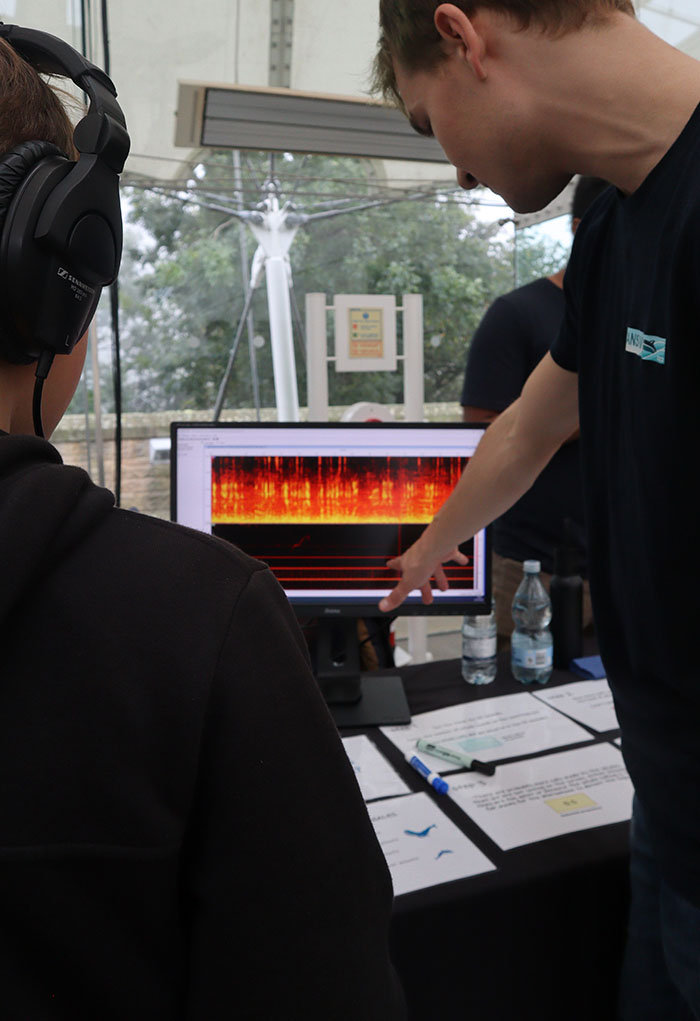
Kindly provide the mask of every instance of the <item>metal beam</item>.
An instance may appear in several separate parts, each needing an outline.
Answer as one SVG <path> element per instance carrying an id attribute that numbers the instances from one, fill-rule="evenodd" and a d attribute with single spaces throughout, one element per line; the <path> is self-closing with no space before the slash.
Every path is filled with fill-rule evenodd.
<path id="1" fill-rule="evenodd" d="M 294 20 L 294 0 L 270 0 L 271 6 L 270 31 L 269 85 L 273 87 L 280 87 L 289 88 L 291 80 L 291 66 Z"/>

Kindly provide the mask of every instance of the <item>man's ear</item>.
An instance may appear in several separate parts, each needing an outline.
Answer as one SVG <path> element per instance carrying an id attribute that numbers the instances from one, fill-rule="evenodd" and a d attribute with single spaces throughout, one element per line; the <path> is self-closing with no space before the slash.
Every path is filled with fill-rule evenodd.
<path id="1" fill-rule="evenodd" d="M 487 75 L 484 66 L 484 60 L 486 48 L 484 39 L 476 29 L 473 21 L 466 14 L 453 4 L 443 3 L 438 6 L 434 15 L 434 23 L 437 30 L 447 45 L 446 49 L 458 53 L 469 63 L 480 82 L 486 80 Z"/>

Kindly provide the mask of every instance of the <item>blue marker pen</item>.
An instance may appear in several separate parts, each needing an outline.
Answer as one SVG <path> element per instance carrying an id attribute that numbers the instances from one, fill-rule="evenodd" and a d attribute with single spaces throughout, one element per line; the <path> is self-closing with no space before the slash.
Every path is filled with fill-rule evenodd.
<path id="1" fill-rule="evenodd" d="M 411 752 L 405 754 L 405 759 L 427 782 L 439 794 L 446 794 L 450 785 L 438 774 L 434 772 L 426 765 L 413 753 Z"/>

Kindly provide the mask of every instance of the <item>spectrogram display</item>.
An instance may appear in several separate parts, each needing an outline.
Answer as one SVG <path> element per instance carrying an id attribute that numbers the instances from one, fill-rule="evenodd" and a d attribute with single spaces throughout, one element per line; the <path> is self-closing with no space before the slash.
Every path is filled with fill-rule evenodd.
<path id="1" fill-rule="evenodd" d="M 213 457 L 211 501 L 213 532 L 269 565 L 287 591 L 382 591 L 394 586 L 397 574 L 386 567 L 387 560 L 409 548 L 442 505 L 459 478 L 468 459 L 460 457 L 288 456 L 266 456 Z M 474 588 L 473 541 L 461 547 L 469 558 L 467 566 L 447 565 L 446 572 L 451 588 Z"/>
<path id="2" fill-rule="evenodd" d="M 420 457 L 412 458 L 327 456 L 323 457 L 280 457 L 266 456 L 212 458 L 212 524 L 219 524 L 352 524 L 427 524 L 453 489 L 462 472 L 466 459 L 457 457 Z"/>

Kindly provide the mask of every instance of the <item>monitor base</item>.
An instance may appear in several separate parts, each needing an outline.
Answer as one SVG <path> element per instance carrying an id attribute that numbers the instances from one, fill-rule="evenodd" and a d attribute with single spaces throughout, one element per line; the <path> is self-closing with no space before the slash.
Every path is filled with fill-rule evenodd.
<path id="1" fill-rule="evenodd" d="M 400 725 L 410 723 L 411 716 L 401 677 L 397 675 L 378 675 L 365 674 L 360 676 L 361 697 L 358 701 L 347 703 L 329 703 L 329 709 L 337 727 L 363 727 L 387 725 Z"/>

